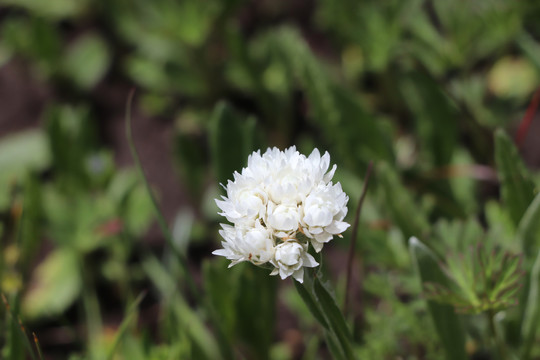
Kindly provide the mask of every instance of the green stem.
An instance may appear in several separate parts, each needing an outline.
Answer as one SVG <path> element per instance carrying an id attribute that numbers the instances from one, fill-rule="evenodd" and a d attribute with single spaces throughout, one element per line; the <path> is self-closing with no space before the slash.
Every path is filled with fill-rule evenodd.
<path id="1" fill-rule="evenodd" d="M 495 312 L 491 309 L 486 312 L 488 320 L 491 335 L 494 346 L 497 348 L 499 360 L 507 360 L 509 359 L 507 350 L 502 338 L 497 329 L 497 326 L 495 322 Z"/>
<path id="2" fill-rule="evenodd" d="M 86 321 L 87 335 L 87 350 L 90 359 L 103 359 L 105 354 L 101 352 L 99 344 L 99 337 L 102 332 L 103 328 L 100 308 L 94 281 L 90 273 L 85 265 L 83 254 L 79 258 L 79 264 L 81 264 L 80 270 L 83 285 L 82 290 L 83 306 L 84 316 Z"/>
<path id="3" fill-rule="evenodd" d="M 156 218 L 159 226 L 168 246 L 182 267 L 186 276 L 185 277 L 188 287 L 198 302 L 201 298 L 201 296 L 190 272 L 187 260 L 183 253 L 181 253 L 175 245 L 170 231 L 166 221 L 154 196 L 147 178 L 142 166 L 134 141 L 131 123 L 131 110 L 135 89 L 133 89 L 129 94 L 126 106 L 126 111 L 125 126 L 126 136 L 133 160 L 143 182 L 152 203 Z"/>
<path id="4" fill-rule="evenodd" d="M 304 277 L 303 285 L 295 281 L 294 283 L 299 294 L 313 315 L 321 325 L 325 328 L 327 345 L 334 359 L 343 360 L 352 360 L 354 357 L 352 346 L 352 337 L 349 329 L 342 312 L 341 312 L 329 290 L 321 282 L 319 278 L 322 274 L 319 272 L 306 271 Z"/>
<path id="5" fill-rule="evenodd" d="M 369 181 L 373 166 L 373 162 L 370 160 L 365 177 L 361 195 L 359 199 L 357 207 L 351 232 L 351 236 L 350 245 L 347 263 L 346 289 L 344 307 L 344 311 L 345 315 L 348 311 L 348 308 L 350 293 L 352 270 L 354 258 L 358 229 L 360 215 L 364 199 L 367 193 L 367 189 Z M 359 276 L 360 277 L 359 282 L 360 286 L 362 285 L 363 269 L 363 265 L 361 262 L 362 258 L 359 258 L 359 265 L 360 269 Z M 360 298 L 358 302 L 361 303 Z M 361 294 L 361 291 L 358 293 Z"/>

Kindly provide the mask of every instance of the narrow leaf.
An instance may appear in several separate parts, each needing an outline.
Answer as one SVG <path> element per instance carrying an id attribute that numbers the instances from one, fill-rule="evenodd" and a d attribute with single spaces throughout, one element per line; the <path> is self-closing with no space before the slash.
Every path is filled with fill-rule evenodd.
<path id="1" fill-rule="evenodd" d="M 136 316 L 138 307 L 144 298 L 145 292 L 141 293 L 129 307 L 127 311 L 126 315 L 124 319 L 120 325 L 116 333 L 112 344 L 107 356 L 107 360 L 114 360 L 114 355 L 119 344 L 127 330 L 130 325 Z"/>
<path id="2" fill-rule="evenodd" d="M 35 285 L 28 291 L 23 300 L 23 311 L 28 317 L 32 318 L 49 315 L 56 315 L 61 313 L 67 309 L 75 300 L 80 294 L 82 287 L 77 254 L 67 249 L 60 249 L 52 252 L 42 261 L 35 271 L 33 276 Z"/>
<path id="3" fill-rule="evenodd" d="M 319 279 L 315 277 L 313 286 L 315 295 L 321 307 L 330 327 L 335 335 L 342 348 L 346 358 L 349 359 L 353 359 L 352 346 L 351 348 L 352 337 L 349 329 L 344 317 L 331 294 L 327 290 L 321 283 Z"/>
<path id="4" fill-rule="evenodd" d="M 269 46 L 282 61 L 290 74 L 295 77 L 307 97 L 310 116 L 323 131 L 324 135 L 329 141 L 334 143 L 337 150 L 346 158 L 352 153 L 363 154 L 362 158 L 375 158 L 390 161 L 394 158 L 390 141 L 380 122 L 371 114 L 355 93 L 333 82 L 325 69 L 298 32 L 292 28 L 284 27 L 269 36 Z"/>
<path id="5" fill-rule="evenodd" d="M 190 273 L 187 259 L 183 253 L 175 246 L 173 238 L 164 216 L 154 195 L 145 173 L 133 138 L 132 125 L 131 111 L 135 90 L 133 89 L 129 95 L 126 103 L 125 128 L 126 137 L 133 160 L 152 203 L 156 218 L 161 231 L 166 241 L 168 246 L 175 256 L 187 276 L 185 278 L 192 293 L 197 297 L 199 296 L 198 289 Z"/>
<path id="6" fill-rule="evenodd" d="M 446 353 L 447 360 L 451 360 L 468 359 L 465 350 L 465 331 L 462 323 L 452 306 L 441 304 L 431 301 L 427 301 L 428 308 L 433 320 L 435 327 Z M 439 262 L 434 253 L 417 239 L 412 237 L 409 242 L 409 249 L 412 258 L 416 266 L 422 284 L 430 283 L 439 284 L 446 287 L 449 282 L 439 266 Z"/>
<path id="7" fill-rule="evenodd" d="M 217 178 L 220 183 L 225 184 L 235 171 L 240 171 L 246 160 L 247 156 L 245 152 L 250 141 L 247 140 L 248 131 L 244 125 L 243 119 L 240 119 L 238 115 L 234 113 L 231 107 L 226 102 L 221 102 L 216 107 L 213 114 L 210 126 L 210 143 L 215 172 Z"/>
<path id="8" fill-rule="evenodd" d="M 105 74 L 111 62 L 111 57 L 106 43 L 99 35 L 90 33 L 80 37 L 76 40 L 74 44 L 70 46 L 63 58 L 62 69 L 66 76 L 82 89 L 89 89 L 95 86 L 102 78 Z"/>
<path id="9" fill-rule="evenodd" d="M 402 79 L 401 88 L 404 100 L 415 115 L 417 132 L 422 143 L 423 151 L 431 157 L 434 165 L 441 166 L 448 165 L 451 160 L 457 138 L 457 133 L 456 110 L 441 90 L 437 83 L 429 77 L 420 73 L 414 73 Z M 437 122 L 432 120 L 437 118 Z"/>
<path id="10" fill-rule="evenodd" d="M 502 199 L 508 209 L 514 223 L 517 226 L 526 210 L 533 199 L 535 186 L 516 149 L 510 138 L 505 134 L 503 130 L 499 129 L 495 135 L 495 158 L 501 187 Z"/>
<path id="11" fill-rule="evenodd" d="M 520 241 L 522 246 L 523 252 L 529 263 L 532 263 L 535 255 L 540 248 L 540 192 L 534 199 L 527 209 L 520 222 L 517 231 L 517 237 Z"/>
<path id="12" fill-rule="evenodd" d="M 18 312 L 18 302 L 17 295 L 14 296 L 15 304 L 16 309 L 13 309 L 3 293 L 1 295 L 9 319 L 8 322 L 9 329 L 7 333 L 7 342 L 4 349 L 9 355 L 11 359 L 24 359 L 21 341 L 26 348 L 27 352 L 32 360 L 36 360 L 36 356 L 34 350 L 31 345 L 24 327 L 17 314 Z"/>
<path id="13" fill-rule="evenodd" d="M 540 251 L 538 251 L 537 257 L 531 272 L 529 285 L 529 289 L 522 325 L 521 332 L 523 341 L 522 354 L 521 359 L 525 360 L 530 358 L 531 350 L 535 341 L 536 332 L 537 332 L 540 321 Z"/>
<path id="14" fill-rule="evenodd" d="M 216 331 L 216 337 L 221 349 L 224 359 L 234 359 L 234 357 L 231 343 L 235 340 L 237 336 L 236 325 L 240 317 L 245 315 L 243 312 L 237 313 L 235 306 L 235 302 L 239 294 L 239 278 L 240 272 L 236 271 L 225 271 L 227 267 L 225 259 L 213 259 L 213 261 L 207 260 L 202 265 L 204 287 L 206 296 L 205 298 L 212 322 Z"/>
<path id="15" fill-rule="evenodd" d="M 177 281 L 172 277 L 170 273 L 154 256 L 149 256 L 143 263 L 143 269 L 151 281 L 158 290 L 164 303 L 169 305 L 179 326 L 188 334 L 191 340 L 202 352 L 203 359 L 221 359 L 222 357 L 219 352 L 219 346 L 214 337 L 206 327 L 199 315 L 189 305 L 177 287 Z"/>
<path id="16" fill-rule="evenodd" d="M 316 319 L 324 328 L 329 329 L 329 326 L 314 297 L 310 293 L 310 292 L 306 290 L 305 286 L 296 281 L 294 281 L 295 288 L 302 299 L 312 314 Z"/>
<path id="17" fill-rule="evenodd" d="M 425 233 L 428 228 L 428 222 L 426 217 L 421 210 L 414 202 L 408 190 L 401 183 L 397 175 L 388 164 L 382 163 L 378 168 L 377 177 L 382 188 L 384 199 L 393 221 L 401 230 L 406 238 Z"/>
<path id="18" fill-rule="evenodd" d="M 239 281 L 239 291 L 236 300 L 236 307 L 237 321 L 236 326 L 239 337 L 249 350 L 250 357 L 253 358 L 263 360 L 269 359 L 270 350 L 272 343 L 274 331 L 276 310 L 277 278 L 268 276 L 268 270 L 246 264 L 237 270 L 241 270 Z"/>

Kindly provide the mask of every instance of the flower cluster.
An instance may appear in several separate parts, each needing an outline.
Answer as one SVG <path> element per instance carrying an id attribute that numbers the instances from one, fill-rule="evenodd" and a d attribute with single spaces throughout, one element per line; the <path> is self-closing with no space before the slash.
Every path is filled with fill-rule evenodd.
<path id="1" fill-rule="evenodd" d="M 262 156 L 258 150 L 249 156 L 247 167 L 242 169 L 241 173 L 234 172 L 234 181 L 229 180 L 226 188 L 227 196 L 216 202 L 222 213 L 232 225 L 221 224 L 222 248 L 212 254 L 223 256 L 232 261 L 230 267 L 242 261 L 248 261 L 256 265 L 270 264 L 273 268 L 271 275 L 279 274 L 282 279 L 291 276 L 299 282 L 303 281 L 304 267 L 314 267 L 319 264 L 308 252 L 308 244 L 311 243 L 316 252 L 320 252 L 324 245 L 349 227 L 343 220 L 347 212 L 348 197 L 343 191 L 340 184 L 331 182 L 336 166 L 329 171 L 330 157 L 327 151 L 322 157 L 316 148 L 308 157 L 299 153 L 294 146 L 282 151 L 276 148 L 268 149 Z"/>

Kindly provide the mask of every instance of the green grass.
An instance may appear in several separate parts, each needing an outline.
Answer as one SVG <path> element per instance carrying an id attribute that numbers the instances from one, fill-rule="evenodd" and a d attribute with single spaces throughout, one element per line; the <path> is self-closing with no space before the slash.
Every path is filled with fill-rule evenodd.
<path id="1" fill-rule="evenodd" d="M 35 89 L 46 88 L 43 111 L 32 128 L 2 134 L 0 141 L 0 288 L 4 301 L 0 309 L 0 357 L 8 359 L 272 359 L 471 359 L 483 354 L 491 359 L 540 359 L 539 232 L 538 220 L 540 178 L 536 161 L 523 148 L 538 150 L 532 130 L 537 121 L 535 95 L 539 82 L 540 4 L 507 0 L 466 1 L 347 1 L 285 2 L 210 1 L 186 0 L 80 1 L 50 0 L 45 8 L 40 0 L 5 0 L 0 7 L 0 75 L 24 68 L 29 96 L 20 101 L 30 107 Z M 321 255 L 322 268 L 310 274 L 304 287 L 269 276 L 269 270 L 243 263 L 228 270 L 226 262 L 210 253 L 220 246 L 218 209 L 214 202 L 229 178 L 244 166 L 252 150 L 294 145 L 306 155 L 315 147 L 329 152 L 338 169 L 334 178 L 350 197 L 347 221 L 352 224 L 370 162 L 374 167 L 355 237 L 350 230 L 332 241 Z M 144 153 L 155 147 L 141 132 L 167 127 L 168 164 L 145 163 L 155 155 Z M 164 208 L 171 195 L 150 180 L 156 167 L 169 169 L 167 176 L 185 201 Z M 346 260 L 350 248 L 356 260 L 348 286 Z M 126 134 L 113 124 L 120 115 L 126 115 Z M 130 150 L 134 166 L 120 166 Z M 1 103 L 9 115 L 10 98 Z M 463 310 L 473 303 L 474 314 Z M 339 306 L 348 299 L 346 312 Z"/>

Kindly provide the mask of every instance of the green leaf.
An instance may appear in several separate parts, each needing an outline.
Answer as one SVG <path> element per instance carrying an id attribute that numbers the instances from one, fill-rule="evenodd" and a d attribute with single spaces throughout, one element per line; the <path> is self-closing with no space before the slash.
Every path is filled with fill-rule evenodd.
<path id="1" fill-rule="evenodd" d="M 3 178 L 9 174 L 15 176 L 23 174 L 29 170 L 43 170 L 50 164 L 51 158 L 51 154 L 48 147 L 48 141 L 45 134 L 42 130 L 36 129 L 21 132 L 5 137 L 0 141 L 0 173 Z"/>
<path id="2" fill-rule="evenodd" d="M 495 313 L 516 305 L 523 273 L 521 265 L 523 258 L 488 244 L 484 246 L 478 246 L 463 253 L 447 253 L 445 257 L 445 263 L 440 265 L 441 269 L 446 274 L 451 285 L 447 287 L 437 283 L 428 283 L 424 285 L 426 298 L 451 305 L 460 313 L 479 313 L 484 312 Z"/>
<path id="3" fill-rule="evenodd" d="M 0 142 L 0 209 L 7 207 L 9 203 L 9 191 L 13 185 L 22 180 L 25 175 L 29 172 L 38 172 L 44 170 L 51 165 L 51 154 L 49 150 L 47 138 L 42 130 L 29 130 L 4 137 Z"/>
<path id="4" fill-rule="evenodd" d="M 27 359 L 23 346 L 26 348 L 26 353 L 29 354 L 32 360 L 36 360 L 36 357 L 34 349 L 31 344 L 24 326 L 23 325 L 20 320 L 19 314 L 20 304 L 20 298 L 19 294 L 12 295 L 9 302 L 3 293 L 1 296 L 5 306 L 7 322 L 7 329 L 4 334 L 4 339 L 5 343 L 0 354 L 14 360 L 20 360 Z"/>
<path id="5" fill-rule="evenodd" d="M 517 38 L 517 44 L 534 65 L 539 72 L 540 70 L 540 47 L 538 43 L 529 33 L 524 30 Z"/>
<path id="6" fill-rule="evenodd" d="M 527 296 L 521 331 L 523 342 L 521 359 L 525 360 L 530 358 L 530 353 L 534 343 L 535 343 L 536 333 L 538 329 L 540 321 L 540 249 L 537 254 L 536 259 L 532 268 L 530 275 L 528 296 Z"/>
<path id="7" fill-rule="evenodd" d="M 517 237 L 520 241 L 522 246 L 522 250 L 529 264 L 534 261 L 534 257 L 540 248 L 540 193 L 538 193 L 524 214 L 518 226 L 517 233 Z"/>
<path id="8" fill-rule="evenodd" d="M 379 121 L 368 112 L 355 93 L 334 83 L 316 57 L 296 30 L 285 27 L 278 31 L 274 31 L 266 38 L 259 41 L 268 41 L 268 47 L 277 54 L 286 67 L 290 76 L 297 80 L 308 100 L 310 116 L 321 129 L 324 135 L 340 153 L 343 158 L 351 158 L 351 153 L 359 155 L 358 158 L 376 158 L 391 161 L 393 157 L 389 139 Z"/>
<path id="9" fill-rule="evenodd" d="M 142 56 L 133 55 L 127 58 L 125 62 L 125 70 L 134 82 L 144 88 L 151 90 L 163 92 L 170 91 L 172 86 L 170 77 L 168 77 L 163 64 L 157 61 L 153 61 Z"/>
<path id="10" fill-rule="evenodd" d="M 203 264 L 203 273 L 204 285 L 209 303 L 214 309 L 216 320 L 229 341 L 236 337 L 236 324 L 241 316 L 245 316 L 241 313 L 236 313 L 235 301 L 238 295 L 239 283 L 239 276 L 241 273 L 237 271 L 227 271 L 227 260 L 219 258 L 212 261 L 205 261 Z"/>
<path id="11" fill-rule="evenodd" d="M 506 56 L 499 59 L 493 66 L 488 74 L 488 87 L 491 93 L 501 98 L 521 100 L 526 101 L 538 86 L 539 77 L 536 69 L 529 59 L 521 57 L 510 56 Z"/>
<path id="12" fill-rule="evenodd" d="M 124 202 L 120 204 L 120 213 L 125 223 L 126 230 L 135 235 L 140 236 L 147 230 L 153 219 L 152 202 L 143 184 L 139 184 L 132 189 L 127 195 Z"/>
<path id="13" fill-rule="evenodd" d="M 428 308 L 433 320 L 436 329 L 446 354 L 447 360 L 454 360 L 467 359 L 465 348 L 465 330 L 460 319 L 452 306 L 437 303 L 433 301 L 427 301 Z M 447 287 L 449 283 L 448 279 L 442 271 L 439 265 L 439 261 L 433 252 L 423 244 L 416 238 L 412 237 L 409 242 L 409 249 L 411 257 L 416 265 L 417 271 L 422 284 L 431 283 L 438 284 Z"/>
<path id="14" fill-rule="evenodd" d="M 533 201 L 525 213 L 518 227 L 517 234 L 517 239 L 520 241 L 526 261 L 527 268 L 531 269 L 525 281 L 524 287 L 525 291 L 521 300 L 522 305 L 521 324 L 521 332 L 523 344 L 523 359 L 527 359 L 530 355 L 531 349 L 535 341 L 535 336 L 540 318 L 540 223 L 538 220 L 540 217 L 540 194 L 538 194 Z"/>
<path id="15" fill-rule="evenodd" d="M 426 216 L 418 206 L 414 202 L 409 190 L 403 186 L 394 170 L 387 163 L 381 163 L 378 167 L 376 175 L 382 191 L 386 206 L 394 223 L 400 228 L 406 238 L 414 236 L 419 236 L 427 232 L 429 225 Z"/>
<path id="16" fill-rule="evenodd" d="M 76 187 L 81 186 L 88 186 L 91 180 L 88 173 L 86 165 L 90 154 L 95 153 L 95 129 L 89 115 L 89 110 L 85 107 L 57 106 L 52 106 L 47 110 L 46 119 L 47 134 L 49 137 L 49 144 L 53 159 L 53 167 L 56 176 L 61 178 L 60 182 L 66 182 L 62 185 L 69 185 L 65 190 L 72 190 Z"/>
<path id="17" fill-rule="evenodd" d="M 71 79 L 76 85 L 83 89 L 89 89 L 95 86 L 102 78 L 110 65 L 111 59 L 107 45 L 103 39 L 99 35 L 90 33 L 80 37 L 68 50 L 63 59 L 63 65 L 62 69 L 65 75 Z"/>
<path id="18" fill-rule="evenodd" d="M 37 177 L 29 175 L 25 180 L 24 187 L 24 201 L 23 210 L 24 214 L 21 219 L 20 233 L 19 235 L 21 254 L 21 267 L 23 274 L 31 269 L 30 263 L 34 260 L 34 256 L 41 243 L 41 235 L 43 227 L 42 187 Z"/>
<path id="19" fill-rule="evenodd" d="M 322 284 L 319 278 L 320 272 L 316 274 L 311 271 L 304 272 L 304 280 L 303 285 L 295 281 L 294 283 L 298 293 L 312 314 L 325 329 L 326 340 L 328 348 L 335 359 L 353 359 L 352 345 L 352 336 L 341 311 L 337 305 L 334 298 L 325 285 Z"/>
<path id="20" fill-rule="evenodd" d="M 503 247 L 516 253 L 522 251 L 522 244 L 516 240 L 516 227 L 506 207 L 505 207 L 499 202 L 495 200 L 489 200 L 485 205 L 484 212 L 488 226 L 487 225 L 488 233 L 487 239 L 491 239 L 493 243 L 503 246 Z"/>
<path id="21" fill-rule="evenodd" d="M 363 158 L 370 159 L 382 159 L 388 161 L 392 161 L 394 156 L 390 137 L 388 135 L 388 130 L 384 127 L 380 120 L 368 112 L 366 107 L 360 100 L 357 94 L 343 87 L 332 85 L 331 88 L 336 108 L 339 112 L 340 118 L 340 122 L 344 127 L 345 130 L 340 130 L 340 126 L 331 128 L 328 123 L 324 131 L 332 131 L 337 146 L 346 152 L 348 147 L 358 147 L 359 151 Z M 311 102 L 320 101 L 312 97 Z M 318 121 L 324 121 L 321 117 Z"/>
<path id="22" fill-rule="evenodd" d="M 232 179 L 234 171 L 240 171 L 247 161 L 248 154 L 253 149 L 249 148 L 254 144 L 253 139 L 249 137 L 253 135 L 253 126 L 252 121 L 247 123 L 241 117 L 234 113 L 233 109 L 226 102 L 221 102 L 216 107 L 213 114 L 209 130 L 210 134 L 210 146 L 215 172 L 218 182 L 225 185 L 228 179 Z"/>
<path id="23" fill-rule="evenodd" d="M 293 282 L 298 293 L 312 314 L 316 319 L 325 329 L 329 329 L 329 325 L 326 320 L 324 316 L 317 303 L 316 297 L 315 299 L 310 292 L 306 290 L 305 286 L 296 281 Z"/>
<path id="24" fill-rule="evenodd" d="M 62 42 L 59 29 L 55 24 L 37 16 L 27 17 L 13 17 L 7 17 L 2 27 L 2 42 L 8 50 L 16 54 L 19 54 L 31 60 L 34 69 L 42 76 L 46 78 L 54 74 L 58 69 L 60 63 L 61 57 Z"/>
<path id="25" fill-rule="evenodd" d="M 176 258 L 177 261 L 181 266 L 185 274 L 185 278 L 193 294 L 198 297 L 199 293 L 189 269 L 187 259 L 183 253 L 178 250 L 174 243 L 174 241 L 166 220 L 152 191 L 149 181 L 145 174 L 134 140 L 132 130 L 132 124 L 131 111 L 134 94 L 133 90 L 129 95 L 126 105 L 125 126 L 125 132 L 131 154 L 137 170 L 150 200 L 159 226 L 163 236 L 164 236 L 169 249 Z"/>
<path id="26" fill-rule="evenodd" d="M 168 22 L 172 32 L 172 29 L 181 40 L 192 46 L 201 46 L 211 31 L 214 18 L 219 9 L 220 2 L 200 2 L 196 0 L 181 1 L 177 6 L 173 6 L 169 5 L 169 9 L 175 11 L 170 11 L 164 12 L 164 20 Z"/>
<path id="27" fill-rule="evenodd" d="M 83 12 L 88 5 L 88 0 L 79 0 L 75 1 L 69 0 L 51 0 L 46 2 L 46 3 L 40 0 L 2 0 L 2 5 L 11 5 L 23 8 L 38 16 L 42 16 L 54 19 L 59 19 L 77 16 L 78 15 Z"/>
<path id="28" fill-rule="evenodd" d="M 515 146 L 503 130 L 500 129 L 495 132 L 495 158 L 499 179 L 501 183 L 501 187 L 502 199 L 508 209 L 514 223 L 517 226 L 534 197 L 535 191 L 535 186 L 530 176 L 521 159 Z"/>
<path id="29" fill-rule="evenodd" d="M 319 279 L 315 278 L 313 282 L 314 293 L 326 318 L 333 335 L 336 337 L 347 359 L 353 359 L 352 346 L 351 347 L 352 339 L 350 331 L 343 315 L 332 296 L 328 291 L 321 283 Z"/>
<path id="30" fill-rule="evenodd" d="M 114 360 L 114 355 L 119 344 L 126 333 L 129 327 L 138 314 L 137 310 L 144 297 L 145 293 L 141 293 L 129 307 L 126 312 L 126 314 L 115 335 L 114 339 L 107 356 L 107 360 Z"/>
<path id="31" fill-rule="evenodd" d="M 276 313 L 277 277 L 269 276 L 267 269 L 257 267 L 247 264 L 237 265 L 239 271 L 241 271 L 239 282 L 238 296 L 236 300 L 237 328 L 238 334 L 243 344 L 248 347 L 251 358 L 258 359 L 268 359 L 272 342 L 274 338 L 274 332 Z"/>
<path id="32" fill-rule="evenodd" d="M 174 151 L 182 178 L 187 186 L 191 195 L 197 204 L 198 203 L 203 192 L 205 183 L 204 181 L 207 171 L 205 157 L 205 150 L 204 143 L 201 138 L 192 134 L 179 132 L 175 137 L 174 144 Z M 228 175 L 232 177 L 232 173 Z"/>
<path id="33" fill-rule="evenodd" d="M 27 317 L 32 318 L 57 315 L 66 310 L 75 300 L 79 295 L 82 287 L 77 254 L 69 249 L 58 249 L 48 255 L 42 263 L 35 269 L 33 283 L 23 300 L 23 312 Z"/>
<path id="34" fill-rule="evenodd" d="M 474 217 L 472 217 L 464 221 L 462 220 L 454 220 L 450 221 L 445 219 L 438 220 L 433 226 L 432 234 L 435 240 L 433 243 L 433 249 L 440 254 L 448 253 L 450 251 L 454 253 L 463 253 L 470 250 L 471 246 L 474 246 L 480 242 L 485 240 L 485 236 L 482 227 Z"/>
<path id="35" fill-rule="evenodd" d="M 171 275 L 155 257 L 150 257 L 143 262 L 143 269 L 159 292 L 165 304 L 170 307 L 171 311 L 174 316 L 176 323 L 182 332 L 188 335 L 192 342 L 200 351 L 201 359 L 209 359 L 213 360 L 222 358 L 219 351 L 219 346 L 211 332 L 207 329 L 199 314 L 191 308 L 180 292 L 177 286 L 177 281 Z"/>
<path id="36" fill-rule="evenodd" d="M 419 73 L 413 73 L 402 80 L 401 85 L 402 95 L 405 101 L 413 113 L 416 121 L 416 131 L 420 138 L 424 154 L 429 157 L 433 164 L 437 166 L 444 166 L 450 163 L 457 139 L 457 124 L 456 117 L 457 111 L 435 81 L 423 74 Z"/>

